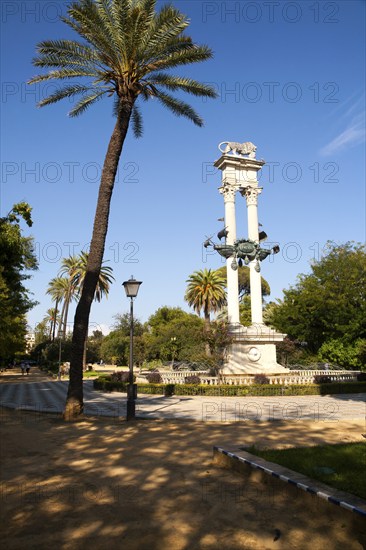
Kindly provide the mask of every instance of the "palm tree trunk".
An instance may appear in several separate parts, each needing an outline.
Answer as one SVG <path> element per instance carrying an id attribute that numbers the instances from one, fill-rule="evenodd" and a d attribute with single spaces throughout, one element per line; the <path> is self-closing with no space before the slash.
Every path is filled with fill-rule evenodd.
<path id="1" fill-rule="evenodd" d="M 108 147 L 103 167 L 95 216 L 92 237 L 84 281 L 80 299 L 75 312 L 70 367 L 70 377 L 64 414 L 64 418 L 68 420 L 76 417 L 83 413 L 83 356 L 84 344 L 87 337 L 90 311 L 102 264 L 109 219 L 110 204 L 116 175 L 124 141 L 127 133 L 135 97 L 120 98 L 120 105 L 118 117 Z"/>
<path id="2" fill-rule="evenodd" d="M 65 340 L 66 336 L 67 324 L 68 314 L 69 306 L 71 299 L 71 291 L 69 291 L 65 299 L 65 304 L 63 324 L 62 334 L 61 335 L 63 340 Z"/>
<path id="3" fill-rule="evenodd" d="M 86 338 L 84 343 L 83 356 L 83 371 L 86 371 L 87 349 L 87 338 Z"/>
<path id="4" fill-rule="evenodd" d="M 62 338 L 63 320 L 64 318 L 66 303 L 66 301 L 64 301 L 62 307 L 60 315 L 59 327 L 58 328 L 57 338 L 60 339 Z"/>
<path id="5" fill-rule="evenodd" d="M 53 328 L 52 335 L 52 342 L 54 342 L 55 338 L 56 326 L 57 322 L 58 306 L 59 302 L 59 298 L 57 298 L 55 302 L 55 312 Z"/>
<path id="6" fill-rule="evenodd" d="M 204 311 L 204 329 L 207 335 L 208 331 L 209 333 L 210 327 L 210 314 L 206 311 Z M 205 352 L 207 357 L 210 357 L 211 355 L 211 351 L 209 343 L 206 340 L 205 348 Z"/>

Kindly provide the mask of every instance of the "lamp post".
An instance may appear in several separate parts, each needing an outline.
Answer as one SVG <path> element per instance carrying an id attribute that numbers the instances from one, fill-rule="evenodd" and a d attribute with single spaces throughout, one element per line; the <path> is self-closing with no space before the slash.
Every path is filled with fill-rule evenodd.
<path id="1" fill-rule="evenodd" d="M 139 288 L 142 283 L 141 281 L 137 281 L 132 277 L 127 281 L 123 282 L 123 284 L 127 297 L 130 298 L 130 342 L 129 365 L 129 381 L 127 391 L 127 412 L 126 419 L 130 420 L 135 418 L 135 401 L 137 397 L 137 384 L 134 384 L 133 379 L 133 334 L 134 330 L 133 311 L 133 299 L 137 297 L 138 292 Z"/>

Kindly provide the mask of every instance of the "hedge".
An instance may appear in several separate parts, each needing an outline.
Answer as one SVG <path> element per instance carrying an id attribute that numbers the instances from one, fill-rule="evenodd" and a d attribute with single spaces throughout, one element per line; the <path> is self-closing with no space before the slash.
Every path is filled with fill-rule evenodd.
<path id="1" fill-rule="evenodd" d="M 284 385 L 236 385 L 222 385 L 218 386 L 206 385 L 166 384 L 137 384 L 137 390 L 139 394 L 161 395 L 212 396 L 283 396 L 316 395 L 345 394 L 356 393 L 366 393 L 366 382 L 348 382 L 338 383 L 335 382 L 327 384 L 295 385 L 282 386 Z M 113 382 L 105 378 L 99 378 L 94 380 L 94 388 L 98 390 L 107 391 L 117 391 L 127 393 L 127 383 Z"/>

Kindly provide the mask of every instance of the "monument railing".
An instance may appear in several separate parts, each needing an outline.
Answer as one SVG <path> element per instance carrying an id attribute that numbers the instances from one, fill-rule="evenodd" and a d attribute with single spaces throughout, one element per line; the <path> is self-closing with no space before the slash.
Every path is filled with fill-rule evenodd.
<path id="1" fill-rule="evenodd" d="M 179 383 L 184 384 L 186 377 L 191 376 L 197 376 L 201 378 L 209 376 L 207 370 L 202 371 L 174 371 L 167 373 L 160 373 L 162 378 L 162 383 Z"/>
<path id="2" fill-rule="evenodd" d="M 360 371 L 345 371 L 307 370 L 301 371 L 291 371 L 287 374 L 277 375 L 266 375 L 271 385 L 311 384 L 314 384 L 316 376 L 325 376 L 333 382 L 347 382 L 356 381 Z M 161 373 L 162 382 L 166 384 L 170 383 L 181 384 L 185 384 L 185 378 L 189 376 L 198 376 L 201 380 L 201 384 L 208 385 L 217 385 L 221 384 L 230 385 L 252 385 L 254 382 L 254 375 L 244 375 L 236 374 L 232 375 L 210 376 L 207 371 L 177 371 L 179 372 Z"/>

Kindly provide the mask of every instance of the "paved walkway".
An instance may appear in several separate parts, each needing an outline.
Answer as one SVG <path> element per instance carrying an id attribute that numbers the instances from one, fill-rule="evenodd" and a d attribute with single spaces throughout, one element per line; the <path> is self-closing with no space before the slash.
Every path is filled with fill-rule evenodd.
<path id="1" fill-rule="evenodd" d="M 217 397 L 177 396 L 169 397 L 140 395 L 136 403 L 136 415 L 141 418 L 180 419 L 210 422 L 238 422 L 248 420 L 256 420 L 261 421 L 276 420 L 337 422 L 343 420 L 365 420 L 366 408 L 366 394 L 348 394 L 350 395 L 320 396 L 267 397 Z M 50 380 L 43 374 L 34 369 L 28 377 L 17 374 L 2 373 L 0 389 L 0 405 L 9 408 L 59 414 L 63 411 L 69 381 Z M 86 415 L 117 417 L 126 416 L 126 393 L 104 393 L 94 390 L 92 380 L 84 381 L 84 411 Z"/>

